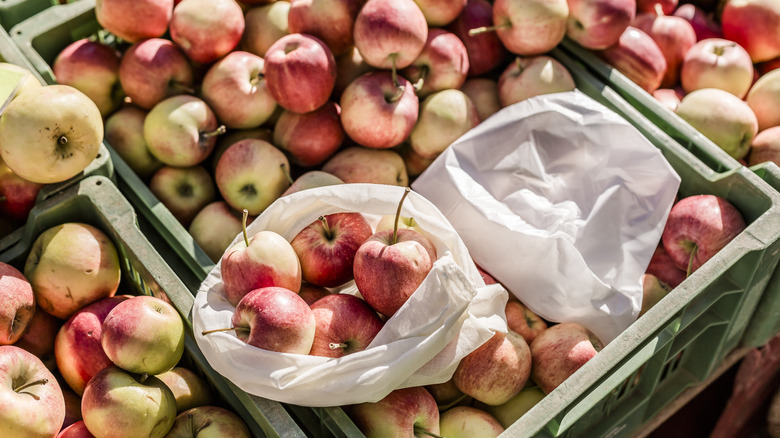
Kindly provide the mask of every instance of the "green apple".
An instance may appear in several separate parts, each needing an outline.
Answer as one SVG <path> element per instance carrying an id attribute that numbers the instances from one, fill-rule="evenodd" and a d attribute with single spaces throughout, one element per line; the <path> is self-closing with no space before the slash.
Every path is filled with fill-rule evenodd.
<path id="1" fill-rule="evenodd" d="M 27 90 L 43 87 L 43 83 L 28 69 L 18 65 L 5 62 L 0 62 L 0 70 L 7 70 L 24 74 L 23 84 L 17 90 L 14 96 L 15 97 Z"/>
<path id="2" fill-rule="evenodd" d="M 250 438 L 250 433 L 245 423 L 236 414 L 223 408 L 215 406 L 203 406 L 190 409 L 181 413 L 177 416 L 173 426 L 165 437 L 168 438 L 221 438 L 225 437 L 236 438 Z"/>
<path id="3" fill-rule="evenodd" d="M 502 404 L 495 406 L 490 406 L 486 405 L 486 410 L 494 416 L 503 427 L 507 428 L 539 402 L 546 394 L 537 386 L 527 386 L 520 391 L 517 395 Z"/>

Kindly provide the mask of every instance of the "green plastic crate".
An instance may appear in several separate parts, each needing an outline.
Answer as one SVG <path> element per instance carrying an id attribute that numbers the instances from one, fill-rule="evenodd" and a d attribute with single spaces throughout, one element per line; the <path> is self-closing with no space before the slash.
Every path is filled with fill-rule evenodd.
<path id="1" fill-rule="evenodd" d="M 0 246 L 0 261 L 21 267 L 33 243 L 39 234 L 49 228 L 65 222 L 82 222 L 96 226 L 106 233 L 116 245 L 122 263 L 123 292 L 152 295 L 171 303 L 179 312 L 185 322 L 186 332 L 186 363 L 207 380 L 225 405 L 242 417 L 255 437 L 305 437 L 303 433 L 281 405 L 251 396 L 234 386 L 211 368 L 197 346 L 192 334 L 191 322 L 187 319 L 195 299 L 167 264 L 162 256 L 139 228 L 134 210 L 110 179 L 100 176 L 91 176 L 35 206 L 19 239 L 15 242 L 5 241 Z"/>
<path id="2" fill-rule="evenodd" d="M 0 0 L 0 27 L 7 29 L 47 8 L 57 4 L 66 3 L 66 1 L 52 0 Z"/>

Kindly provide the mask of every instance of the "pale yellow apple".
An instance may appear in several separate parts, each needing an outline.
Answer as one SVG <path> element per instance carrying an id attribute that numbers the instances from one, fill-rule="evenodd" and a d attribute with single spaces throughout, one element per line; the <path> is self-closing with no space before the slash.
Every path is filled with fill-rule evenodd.
<path id="1" fill-rule="evenodd" d="M 486 406 L 487 411 L 495 417 L 503 427 L 507 428 L 516 421 L 540 401 L 544 398 L 545 394 L 538 386 L 529 386 L 520 391 L 521 392 L 508 401 L 498 406 Z"/>
<path id="2" fill-rule="evenodd" d="M 5 62 L 0 62 L 0 69 L 22 73 L 25 75 L 21 87 L 17 91 L 14 96 L 15 97 L 22 93 L 31 89 L 43 87 L 43 82 L 28 69 L 18 65 Z"/>

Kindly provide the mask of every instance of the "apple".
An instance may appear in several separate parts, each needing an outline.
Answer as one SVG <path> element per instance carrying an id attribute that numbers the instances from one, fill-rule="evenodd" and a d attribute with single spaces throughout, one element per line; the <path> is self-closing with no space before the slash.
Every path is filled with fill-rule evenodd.
<path id="1" fill-rule="evenodd" d="M 234 413 L 226 409 L 216 406 L 199 406 L 178 414 L 172 427 L 165 437 L 168 438 L 189 438 L 193 437 L 202 438 L 220 438 L 224 437 L 239 438 L 251 438 L 249 430 L 243 420 Z"/>
<path id="2" fill-rule="evenodd" d="M 300 290 L 298 293 L 301 298 L 310 306 L 320 299 L 330 294 L 331 292 L 327 288 L 306 283 L 302 283 Z"/>
<path id="3" fill-rule="evenodd" d="M 100 42 L 82 38 L 68 45 L 58 54 L 53 63 L 52 70 L 58 83 L 72 86 L 87 95 L 97 106 L 103 116 L 110 114 L 119 104 L 123 95 L 119 81 L 119 74 L 120 54 L 113 48 Z"/>
<path id="4" fill-rule="evenodd" d="M 66 415 L 63 395 L 55 377 L 36 356 L 18 347 L 11 345 L 0 346 L 0 390 L 3 394 L 0 403 L 0 430 L 4 430 L 4 436 L 10 438 L 49 438 L 55 436 L 59 431 Z"/>
<path id="5" fill-rule="evenodd" d="M 412 217 L 398 216 L 398 220 L 396 224 L 396 215 L 385 215 L 381 216 L 375 228 L 375 232 L 386 230 L 391 230 L 396 226 L 400 229 L 408 229 L 416 231 L 422 234 L 425 234 L 424 230 L 420 227 L 418 222 Z"/>
<path id="6" fill-rule="evenodd" d="M 312 188 L 333 185 L 345 183 L 341 179 L 334 175 L 320 170 L 312 170 L 306 172 L 300 176 L 283 192 L 282 197 L 302 190 Z"/>
<path id="7" fill-rule="evenodd" d="M 657 15 L 653 13 L 644 13 L 637 15 L 632 25 L 648 34 L 654 40 L 665 57 L 667 67 L 660 86 L 665 87 L 670 87 L 679 83 L 681 66 L 688 51 L 696 42 L 696 35 L 690 23 L 682 18 L 671 15 Z"/>
<path id="8" fill-rule="evenodd" d="M 693 272 L 713 256 L 730 241 L 745 229 L 746 223 L 738 209 L 726 199 L 710 194 L 704 194 L 685 197 L 676 202 L 672 207 L 662 234 L 663 246 L 679 268 L 684 270 L 689 274 Z"/>
<path id="9" fill-rule="evenodd" d="M 215 61 L 233 51 L 241 39 L 245 26 L 243 10 L 235 0 L 190 0 L 180 3 L 174 8 L 169 26 L 170 37 L 176 45 L 181 48 L 188 58 L 198 63 L 207 64 Z"/>
<path id="10" fill-rule="evenodd" d="M 480 265 L 475 263 L 475 265 L 482 278 L 486 285 L 495 284 L 500 283 L 482 267 Z M 513 295 L 510 295 L 510 300 L 512 299 Z"/>
<path id="11" fill-rule="evenodd" d="M 636 15 L 636 0 L 568 0 L 569 14 L 565 35 L 585 48 L 597 50 L 605 49 L 617 42 L 621 35 L 634 19 Z"/>
<path id="12" fill-rule="evenodd" d="M 274 1 L 269 4 L 251 7 L 246 11 L 244 16 L 245 22 L 245 27 L 239 47 L 240 49 L 254 54 L 261 57 L 265 57 L 266 52 L 271 45 L 279 39 L 289 33 L 288 21 L 291 4 L 287 1 Z"/>
<path id="13" fill-rule="evenodd" d="M 545 55 L 539 55 L 531 57 L 516 57 L 514 62 L 508 64 L 498 80 L 498 95 L 501 106 L 505 107 L 532 97 L 540 95 L 574 90 L 576 85 L 568 69 L 555 59 Z"/>
<path id="14" fill-rule="evenodd" d="M 175 95 L 193 92 L 194 72 L 183 52 L 171 41 L 163 38 L 151 38 L 142 40 L 128 48 L 122 56 L 119 69 L 119 78 L 123 90 L 135 105 L 148 110 L 164 99 Z"/>
<path id="15" fill-rule="evenodd" d="M 72 424 L 64 428 L 57 434 L 56 438 L 94 438 L 94 435 L 91 434 L 82 420 Z"/>
<path id="16" fill-rule="evenodd" d="M 673 289 L 671 286 L 663 282 L 652 274 L 644 273 L 641 278 L 643 289 L 642 305 L 638 317 L 640 317 L 647 312 L 650 308 L 656 304 Z"/>
<path id="17" fill-rule="evenodd" d="M 8 264 L 0 262 L 0 345 L 12 345 L 20 339 L 35 313 L 35 298 L 31 284 L 19 270 Z"/>
<path id="18" fill-rule="evenodd" d="M 441 383 L 426 385 L 425 387 L 435 399 L 440 411 L 442 411 L 446 409 L 462 402 L 467 402 L 472 399 L 460 391 L 451 378 L 445 382 Z"/>
<path id="19" fill-rule="evenodd" d="M 116 366 L 112 366 L 101 371 L 92 378 L 86 386 L 82 400 L 82 408 L 83 420 L 88 429 L 97 437 L 108 436 L 120 438 L 135 438 L 140 437 L 163 438 L 171 428 L 176 418 L 176 405 L 173 393 L 162 381 L 151 375 L 134 375 Z"/>
<path id="20" fill-rule="evenodd" d="M 353 265 L 355 254 L 360 246 L 373 234 L 372 229 L 368 222 L 362 214 L 355 212 L 342 212 L 321 216 L 296 234 L 291 243 L 300 261 L 303 280 L 312 284 L 325 287 L 337 287 L 353 279 Z"/>
<path id="21" fill-rule="evenodd" d="M 188 231 L 195 241 L 204 251 L 212 261 L 217 262 L 236 237 L 242 230 L 241 218 L 225 201 L 214 201 L 201 209 L 191 221 Z"/>
<path id="22" fill-rule="evenodd" d="M 323 297 L 310 305 L 316 324 L 316 329 L 310 355 L 337 358 L 359 351 L 365 350 L 383 326 L 383 322 L 372 308 L 363 300 L 353 295 L 335 293 Z"/>
<path id="23" fill-rule="evenodd" d="M 523 337 L 510 330 L 506 333 L 497 332 L 491 338 L 476 349 L 465 356 L 458 365 L 453 375 L 453 380 L 455 384 L 462 392 L 487 405 L 499 405 L 506 402 L 518 394 L 526 383 L 531 372 L 531 352 L 528 345 Z"/>
<path id="24" fill-rule="evenodd" d="M 661 244 L 655 250 L 646 269 L 645 273 L 653 275 L 662 282 L 673 288 L 677 287 L 687 276 L 686 271 L 678 267 Z"/>
<path id="25" fill-rule="evenodd" d="M 484 410 L 469 406 L 456 406 L 446 410 L 440 414 L 440 434 L 449 438 L 494 438 L 499 436 L 505 429 L 494 416 Z"/>
<path id="26" fill-rule="evenodd" d="M 240 130 L 229 130 L 224 134 L 219 136 L 213 152 L 210 158 L 212 170 L 214 173 L 216 171 L 216 167 L 222 154 L 228 147 L 241 140 L 248 139 L 255 139 L 267 141 L 269 143 L 273 141 L 273 131 L 268 127 L 259 127 L 259 128 Z M 277 105 L 277 111 L 280 109 Z"/>
<path id="27" fill-rule="evenodd" d="M 445 26 L 449 24 L 459 16 L 467 4 L 467 0 L 414 0 L 424 15 L 429 28 L 433 28 Z"/>
<path id="28" fill-rule="evenodd" d="M 355 20 L 353 31 L 354 44 L 366 63 L 376 68 L 383 69 L 392 69 L 394 77 L 397 69 L 401 69 L 411 64 L 423 50 L 428 34 L 428 27 L 425 17 L 417 4 L 412 0 L 368 0 L 360 10 Z"/>
<path id="29" fill-rule="evenodd" d="M 767 61 L 780 56 L 780 4 L 772 0 L 730 0 L 723 3 L 720 15 L 720 20 L 724 38 L 735 42 L 746 49 L 754 63 Z"/>
<path id="30" fill-rule="evenodd" d="M 672 14 L 679 4 L 679 0 L 636 0 L 637 13 L 653 13 L 667 15 Z"/>
<path id="31" fill-rule="evenodd" d="M 96 227 L 82 223 L 68 222 L 47 229 L 37 237 L 26 260 L 23 272 L 33 288 L 38 308 L 60 319 L 66 319 L 86 305 L 115 294 L 118 288 L 121 274 L 118 254 L 115 245 L 107 235 Z"/>
<path id="32" fill-rule="evenodd" d="M 385 230 L 374 233 L 359 247 L 355 255 L 353 268 L 355 284 L 361 295 L 372 308 L 386 316 L 391 317 L 409 298 L 417 289 L 427 276 L 437 258 L 436 247 L 429 238 L 414 230 L 395 227 L 391 230 Z M 396 216 L 400 216 L 402 204 L 411 189 L 407 188 L 401 198 Z"/>
<path id="33" fill-rule="evenodd" d="M 177 413 L 181 413 L 193 408 L 212 404 L 215 400 L 211 388 L 206 380 L 188 368 L 180 366 L 177 366 L 165 372 L 156 375 L 172 392 L 176 401 Z"/>
<path id="34" fill-rule="evenodd" d="M 95 15 L 98 22 L 102 27 L 118 37 L 131 43 L 149 38 L 160 37 L 166 32 L 172 15 L 174 0 L 95 0 Z"/>
<path id="35" fill-rule="evenodd" d="M 505 315 L 508 327 L 510 329 L 523 337 L 529 345 L 537 335 L 546 329 L 547 325 L 544 320 L 522 303 L 516 300 L 509 300 L 505 306 Z"/>
<path id="36" fill-rule="evenodd" d="M 130 298 L 124 295 L 105 298 L 83 307 L 70 317 L 59 329 L 54 340 L 54 354 L 58 370 L 69 387 L 78 395 L 82 395 L 88 381 L 101 370 L 114 365 L 104 351 L 101 343 L 102 325 L 109 312 L 121 302 Z"/>
<path id="37" fill-rule="evenodd" d="M 144 123 L 143 132 L 149 151 L 160 161 L 170 166 L 183 167 L 194 166 L 204 161 L 213 151 L 216 141 L 216 136 L 225 132 L 225 127 L 218 124 L 216 117 L 207 103 L 198 97 L 187 95 L 178 95 L 164 99 L 153 107 L 146 116 Z"/>
<path id="38" fill-rule="evenodd" d="M 772 70 L 759 78 L 753 85 L 747 95 L 746 102 L 752 110 L 757 118 L 759 131 L 762 131 L 771 127 L 780 125 L 780 84 L 780 70 Z"/>
<path id="39" fill-rule="evenodd" d="M 656 42 L 646 32 L 629 25 L 621 35 L 617 43 L 597 53 L 609 64 L 650 94 L 659 87 L 667 71 L 666 58 Z"/>
<path id="40" fill-rule="evenodd" d="M 301 284 L 301 269 L 300 262 L 292 246 L 284 237 L 270 230 L 263 230 L 248 238 L 245 225 L 243 231 L 243 239 L 229 248 L 223 256 L 221 263 L 221 272 L 226 298 L 233 306 L 237 306 L 240 300 L 248 293 L 256 289 L 275 286 L 282 287 L 296 292 L 300 290 Z"/>
<path id="41" fill-rule="evenodd" d="M 18 176 L 29 181 L 42 184 L 62 182 L 80 173 L 97 157 L 104 134 L 102 118 L 99 110 L 93 101 L 83 93 L 68 85 L 49 85 L 31 89 L 17 96 L 8 104 L 0 119 L 0 158 Z"/>
<path id="42" fill-rule="evenodd" d="M 508 428 L 513 424 L 523 415 L 544 398 L 545 394 L 539 387 L 534 385 L 525 387 L 514 397 L 502 404 L 495 406 L 486 406 L 486 409 L 503 427 Z"/>
<path id="43" fill-rule="evenodd" d="M 0 70 L 19 73 L 23 76 L 20 78 L 21 86 L 19 86 L 14 96 L 15 97 L 27 90 L 43 86 L 42 80 L 35 76 L 29 68 L 6 62 L 0 61 Z"/>
<path id="44" fill-rule="evenodd" d="M 498 84 L 496 80 L 489 78 L 479 78 L 471 78 L 467 79 L 460 89 L 463 92 L 470 98 L 474 105 L 480 121 L 484 121 L 493 114 L 497 112 L 502 108 L 498 93 Z"/>
<path id="45" fill-rule="evenodd" d="M 566 0 L 494 0 L 493 5 L 493 27 L 498 37 L 509 52 L 523 56 L 539 55 L 548 52 L 560 43 L 565 36 L 569 14 L 569 8 Z M 472 29 L 469 34 L 473 34 L 489 29 Z"/>
<path id="46" fill-rule="evenodd" d="M 270 119 L 277 107 L 276 102 L 270 94 L 263 76 L 264 68 L 264 59 L 249 52 L 239 51 L 233 51 L 212 65 L 208 70 L 202 82 L 201 91 L 203 98 L 214 112 L 217 119 L 227 127 L 237 129 L 248 129 L 258 127 Z"/>
<path id="47" fill-rule="evenodd" d="M 469 59 L 466 47 L 457 35 L 443 29 L 434 28 L 429 30 L 426 42 L 422 50 L 412 63 L 401 71 L 401 75 L 415 83 L 417 94 L 421 99 L 441 90 L 461 88 L 466 79 L 469 68 Z"/>
<path id="48" fill-rule="evenodd" d="M 675 113 L 735 159 L 741 159 L 748 155 L 751 143 L 759 128 L 759 124 L 756 115 L 747 103 L 729 92 L 714 88 L 704 88 L 689 93 L 682 100 Z"/>
<path id="49" fill-rule="evenodd" d="M 416 177 L 423 173 L 435 160 L 435 158 L 427 158 L 422 156 L 416 152 L 408 141 L 403 143 L 396 149 L 401 156 L 404 162 L 408 176 L 411 177 Z"/>
<path id="50" fill-rule="evenodd" d="M 530 345 L 530 350 L 533 364 L 531 377 L 546 395 L 552 391 L 595 355 L 603 348 L 603 344 L 595 335 L 580 324 L 572 322 L 563 322 L 549 327 L 537 336 Z"/>
<path id="51" fill-rule="evenodd" d="M 689 3 L 679 5 L 674 11 L 672 15 L 685 19 L 690 23 L 696 33 L 697 42 L 708 38 L 722 38 L 722 31 L 719 23 L 715 18 L 696 5 Z"/>
<path id="52" fill-rule="evenodd" d="M 394 390 L 377 402 L 368 402 L 347 406 L 345 411 L 355 424 L 367 437 L 384 436 L 410 437 L 415 436 L 428 436 L 428 434 L 439 434 L 439 411 L 435 400 L 424 387 L 418 386 Z"/>
<path id="53" fill-rule="evenodd" d="M 353 47 L 353 28 L 356 17 L 366 0 L 291 0 L 288 16 L 288 33 L 300 33 L 313 36 L 323 41 L 335 56 L 339 56 Z"/>
<path id="54" fill-rule="evenodd" d="M 134 373 L 155 375 L 172 369 L 180 360 L 184 351 L 184 325 L 180 315 L 172 305 L 156 297 L 140 295 L 123 301 L 110 310 L 102 325 L 101 344 L 106 355 L 114 364 L 127 371 Z"/>
<path id="55" fill-rule="evenodd" d="M 289 161 L 281 151 L 266 141 L 255 139 L 244 139 L 233 144 L 226 149 L 219 158 L 214 175 L 217 187 L 224 200 L 233 208 L 237 210 L 247 209 L 250 215 L 255 216 L 259 214 L 281 195 L 291 185 L 285 172 L 289 167 Z"/>
<path id="56" fill-rule="evenodd" d="M 207 205 L 213 202 L 216 198 L 216 193 L 211 176 L 203 166 L 180 167 L 164 166 L 155 172 L 149 183 L 149 189 L 183 226 L 188 227 L 198 213 Z"/>
<path id="57" fill-rule="evenodd" d="M 750 55 L 739 45 L 731 41 L 720 38 L 708 38 L 700 41 L 693 45 L 685 54 L 681 68 L 680 80 L 685 91 L 689 93 L 698 89 L 707 88 L 718 88 L 729 92 L 740 98 L 744 98 L 753 83 L 754 70 Z"/>
<path id="58" fill-rule="evenodd" d="M 270 46 L 266 52 L 265 61 L 265 74 L 266 86 L 271 95 L 281 107 L 290 111 L 300 113 L 306 113 L 314 110 L 325 104 L 329 99 L 335 85 L 336 71 L 336 64 L 334 55 L 324 43 L 317 38 L 307 35 L 298 33 L 285 35 Z"/>
<path id="59" fill-rule="evenodd" d="M 410 82 L 399 75 L 393 80 L 392 73 L 385 71 L 372 71 L 359 77 L 349 84 L 342 94 L 340 100 L 342 124 L 347 135 L 357 143 L 365 147 L 377 149 L 385 149 L 394 147 L 402 143 L 410 134 L 418 118 L 419 110 L 419 101 Z"/>
<path id="60" fill-rule="evenodd" d="M 34 313 L 21 337 L 13 345 L 22 348 L 35 355 L 44 362 L 49 369 L 53 370 L 57 368 L 54 352 L 55 338 L 60 328 L 63 324 L 62 320 L 58 319 L 43 311 L 34 312 Z"/>
<path id="61" fill-rule="evenodd" d="M 676 87 L 674 88 L 658 88 L 652 92 L 653 97 L 658 100 L 661 105 L 675 113 L 685 95 L 685 91 L 680 87 Z"/>
<path id="62" fill-rule="evenodd" d="M 321 170 L 333 174 L 345 183 L 372 183 L 407 186 L 409 179 L 403 159 L 395 150 L 375 149 L 353 146 L 339 151 L 323 164 Z"/>
<path id="63" fill-rule="evenodd" d="M 36 203 L 42 184 L 31 182 L 24 179 L 15 174 L 11 170 L 5 163 L 0 160 L 0 215 L 22 223 L 26 221 L 30 211 Z"/>
<path id="64" fill-rule="evenodd" d="M 770 161 L 780 166 L 780 126 L 775 126 L 759 132 L 753 140 L 748 157 L 748 166 L 753 166 L 765 162 Z"/>
<path id="65" fill-rule="evenodd" d="M 413 150 L 423 158 L 435 158 L 457 139 L 480 123 L 479 116 L 473 103 L 467 95 L 458 89 L 446 89 L 434 93 L 425 98 L 420 108 L 418 119 L 410 135 L 410 143 Z"/>
<path id="66" fill-rule="evenodd" d="M 105 140 L 137 175 L 144 180 L 148 180 L 163 164 L 149 150 L 143 135 L 143 126 L 147 111 L 135 106 L 126 106 L 116 111 L 105 120 Z"/>
<path id="67" fill-rule="evenodd" d="M 472 29 L 491 26 L 493 22 L 493 5 L 486 0 L 469 0 L 461 13 L 446 29 L 458 36 L 464 44 L 467 50 L 469 61 L 468 77 L 480 76 L 490 72 L 503 64 L 509 53 L 495 32 L 485 32 L 473 35 L 468 34 Z"/>
<path id="68" fill-rule="evenodd" d="M 303 167 L 314 167 L 323 163 L 335 153 L 344 141 L 345 135 L 340 118 L 341 110 L 340 106 L 331 100 L 309 113 L 302 114 L 284 110 L 274 125 L 273 138 L 273 144 L 289 154 L 292 162 Z"/>
<path id="69" fill-rule="evenodd" d="M 336 57 L 336 67 L 337 71 L 333 94 L 334 97 L 340 97 L 348 85 L 357 78 L 364 74 L 374 70 L 374 68 L 365 62 L 356 47 L 351 48 L 341 55 Z"/>
<path id="70" fill-rule="evenodd" d="M 60 383 L 65 404 L 65 418 L 62 425 L 63 429 L 77 422 L 82 422 L 81 405 L 81 397 L 67 387 Z M 53 372 L 54 372 L 54 368 L 49 368 Z"/>

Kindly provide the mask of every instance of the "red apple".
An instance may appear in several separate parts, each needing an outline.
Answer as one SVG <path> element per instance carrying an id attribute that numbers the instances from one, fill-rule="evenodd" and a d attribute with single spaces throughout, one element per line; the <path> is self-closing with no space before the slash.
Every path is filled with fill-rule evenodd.
<path id="1" fill-rule="evenodd" d="M 654 276 L 664 283 L 673 288 L 677 287 L 686 277 L 686 271 L 678 267 L 663 246 L 659 245 L 655 250 L 646 269 L 646 273 Z"/>
<path id="2" fill-rule="evenodd" d="M 329 101 L 313 111 L 303 114 L 284 110 L 274 125 L 273 143 L 282 150 L 287 152 L 291 157 L 292 162 L 304 167 L 313 167 L 322 164 L 336 152 L 344 141 L 345 135 L 340 118 L 341 110 L 340 106 L 333 101 Z"/>
<path id="3" fill-rule="evenodd" d="M 149 189 L 183 226 L 188 227 L 196 215 L 207 205 L 215 200 L 216 194 L 211 176 L 203 166 L 181 167 L 164 166 L 153 175 L 149 183 Z"/>
<path id="4" fill-rule="evenodd" d="M 123 54 L 119 69 L 119 79 L 124 91 L 134 104 L 148 110 L 164 99 L 174 95 L 192 92 L 194 73 L 184 54 L 172 41 L 161 38 L 152 38 L 140 41 L 132 46 Z"/>
<path id="5" fill-rule="evenodd" d="M 417 4 L 412 0 L 368 0 L 359 12 L 355 20 L 353 31 L 354 44 L 367 64 L 380 69 L 401 69 L 411 64 L 423 50 L 428 34 L 428 28 L 425 17 Z"/>
<path id="6" fill-rule="evenodd" d="M 685 95 L 685 91 L 680 87 L 676 87 L 674 88 L 658 88 L 652 92 L 653 97 L 657 99 L 661 105 L 675 113 Z"/>
<path id="7" fill-rule="evenodd" d="M 748 166 L 753 166 L 761 163 L 770 161 L 780 166 L 780 126 L 776 126 L 767 129 L 757 134 L 752 143 L 748 157 Z"/>
<path id="8" fill-rule="evenodd" d="M 419 7 L 425 17 L 429 27 L 430 28 L 445 26 L 457 18 L 461 13 L 467 4 L 467 0 L 414 0 Z"/>
<path id="9" fill-rule="evenodd" d="M 35 297 L 32 286 L 22 273 L 14 267 L 6 263 L 0 262 L 0 345 L 8 345 L 16 343 L 24 332 L 31 320 L 35 312 Z"/>
<path id="10" fill-rule="evenodd" d="M 748 93 L 746 100 L 752 110 L 757 118 L 759 132 L 771 127 L 780 125 L 780 70 L 772 70 L 758 79 L 753 85 Z"/>
<path id="11" fill-rule="evenodd" d="M 366 0 L 291 0 L 288 16 L 288 25 L 289 33 L 300 33 L 310 35 L 320 39 L 327 45 L 335 56 L 339 56 L 349 50 L 353 45 L 353 28 L 356 17 Z"/>
<path id="12" fill-rule="evenodd" d="M 498 84 L 496 80 L 489 78 L 471 78 L 466 81 L 460 89 L 468 96 L 474 104 L 480 121 L 484 121 L 493 114 L 497 112 L 502 108 L 498 93 Z"/>
<path id="13" fill-rule="evenodd" d="M 773 0 L 730 0 L 723 3 L 720 18 L 724 38 L 735 42 L 744 47 L 751 56 L 754 63 L 767 61 L 780 56 L 780 4 Z"/>
<path id="14" fill-rule="evenodd" d="M 601 350 L 603 344 L 596 336 L 580 324 L 568 322 L 551 325 L 536 337 L 530 346 L 530 350 L 533 364 L 531 377 L 546 394 L 552 391 Z"/>
<path id="15" fill-rule="evenodd" d="M 729 92 L 740 98 L 744 98 L 753 83 L 754 69 L 750 56 L 742 47 L 735 43 L 721 38 L 710 38 L 699 41 L 688 50 L 684 57 L 680 74 L 680 80 L 685 91 L 689 93 L 698 89 L 707 88 L 718 88 Z"/>
<path id="16" fill-rule="evenodd" d="M 575 90 L 575 83 L 567 68 L 555 59 L 545 55 L 529 57 L 516 57 L 514 62 L 509 64 L 499 78 L 498 83 L 498 95 L 501 105 L 505 107 L 532 97 L 540 95 Z"/>
<path id="17" fill-rule="evenodd" d="M 409 179 L 403 159 L 395 150 L 365 148 L 361 147 L 349 147 L 338 152 L 322 165 L 322 170 L 334 175 L 346 183 L 372 183 L 407 186 Z"/>
<path id="18" fill-rule="evenodd" d="M 170 36 L 174 43 L 179 46 L 189 59 L 198 63 L 207 64 L 215 61 L 231 52 L 238 44 L 242 36 L 245 25 L 243 10 L 235 0 L 190 0 L 180 3 L 174 7 L 169 27 Z"/>
<path id="19" fill-rule="evenodd" d="M 320 299 L 332 293 L 326 288 L 306 283 L 302 283 L 301 288 L 299 292 L 299 296 L 310 306 Z"/>
<path id="20" fill-rule="evenodd" d="M 0 159 L 0 214 L 16 221 L 22 222 L 26 221 L 30 211 L 35 204 L 43 184 L 31 182 L 24 179 L 13 173 L 9 167 Z"/>
<path id="21" fill-rule="evenodd" d="M 311 307 L 316 323 L 316 330 L 310 355 L 338 358 L 365 349 L 371 342 L 383 326 L 383 322 L 371 307 L 363 300 L 353 295 L 345 294 L 330 294 L 316 301 Z"/>
<path id="22" fill-rule="evenodd" d="M 143 134 L 143 125 L 148 111 L 135 106 L 126 106 L 116 111 L 105 120 L 105 140 L 126 163 L 142 180 L 147 181 L 163 164 L 150 152 Z"/>
<path id="23" fill-rule="evenodd" d="M 636 17 L 636 0 L 568 0 L 569 14 L 566 31 L 566 35 L 571 39 L 586 48 L 599 50 L 604 49 L 618 42 L 620 36 Z"/>
<path id="24" fill-rule="evenodd" d="M 63 324 L 63 321 L 48 314 L 42 310 L 34 313 L 26 329 L 14 345 L 24 349 L 40 358 L 49 369 L 53 370 L 57 367 L 54 353 L 55 339 L 59 330 Z"/>
<path id="25" fill-rule="evenodd" d="M 493 24 L 498 37 L 509 51 L 515 54 L 524 56 L 539 55 L 547 52 L 559 44 L 565 35 L 569 13 L 568 5 L 566 0 L 495 0 L 493 4 Z"/>
<path id="26" fill-rule="evenodd" d="M 604 60 L 650 94 L 659 87 L 667 71 L 666 59 L 655 41 L 646 33 L 632 26 L 628 26 L 619 39 L 618 43 L 598 53 Z"/>
<path id="27" fill-rule="evenodd" d="M 409 437 L 414 436 L 428 436 L 423 431 L 439 435 L 439 411 L 436 402 L 429 392 L 423 387 L 418 386 L 394 390 L 376 403 L 369 402 L 348 406 L 346 412 L 360 430 L 368 437 L 379 436 Z"/>
<path id="28" fill-rule="evenodd" d="M 675 85 L 679 82 L 681 65 L 688 51 L 696 42 L 696 35 L 690 23 L 682 18 L 671 15 L 657 15 L 653 13 L 638 14 L 632 25 L 648 34 L 654 40 L 665 57 L 666 63 L 666 70 L 660 85 L 664 87 L 670 87 Z"/>
<path id="29" fill-rule="evenodd" d="M 52 70 L 58 83 L 72 86 L 85 94 L 93 100 L 104 117 L 111 113 L 121 102 L 122 94 L 119 77 L 120 54 L 113 48 L 105 44 L 85 38 L 82 38 L 68 45 L 57 55 L 52 66 Z"/>
<path id="30" fill-rule="evenodd" d="M 423 49 L 416 59 L 400 73 L 406 78 L 420 86 L 416 87 L 418 96 L 422 98 L 436 92 L 448 89 L 456 89 L 461 87 L 465 81 L 469 70 L 469 61 L 467 49 L 458 36 L 446 30 L 434 28 L 430 29 Z"/>
<path id="31" fill-rule="evenodd" d="M 242 39 L 239 45 L 240 49 L 254 54 L 264 58 L 268 48 L 279 39 L 289 33 L 288 23 L 289 13 L 291 5 L 288 1 L 274 1 L 269 4 L 251 7 L 245 13 L 245 27 Z"/>
<path id="32" fill-rule="evenodd" d="M 468 76 L 473 77 L 480 76 L 492 71 L 503 64 L 509 53 L 495 32 L 485 32 L 473 35 L 468 34 L 471 29 L 491 26 L 493 22 L 493 8 L 491 3 L 486 0 L 469 0 L 461 13 L 447 28 L 461 39 L 467 50 L 469 61 L 469 67 Z"/>
<path id="33" fill-rule="evenodd" d="M 94 438 L 94 435 L 91 434 L 83 421 L 79 421 L 62 429 L 56 437 L 57 438 Z"/>
<path id="34" fill-rule="evenodd" d="M 505 306 L 505 315 L 509 329 L 522 336 L 529 345 L 537 335 L 547 328 L 546 322 L 522 303 L 515 300 L 509 300 Z"/>
<path id="35" fill-rule="evenodd" d="M 756 66 L 759 76 L 766 74 L 771 71 L 776 69 L 780 69 L 780 57 L 779 57 L 772 60 L 760 63 Z"/>
<path id="36" fill-rule="evenodd" d="M 104 28 L 113 34 L 126 41 L 133 43 L 144 39 L 162 36 L 167 30 L 172 15 L 174 0 L 95 0 L 95 13 L 98 23 Z"/>
<path id="37" fill-rule="evenodd" d="M 672 14 L 677 7 L 679 2 L 678 0 L 636 0 L 637 13 L 653 13 L 667 15 Z"/>
<path id="38" fill-rule="evenodd" d="M 708 38 L 722 38 L 722 31 L 719 23 L 715 20 L 713 16 L 694 4 L 687 3 L 680 5 L 675 9 L 673 15 L 687 20 L 691 24 L 696 34 L 697 42 Z"/>

